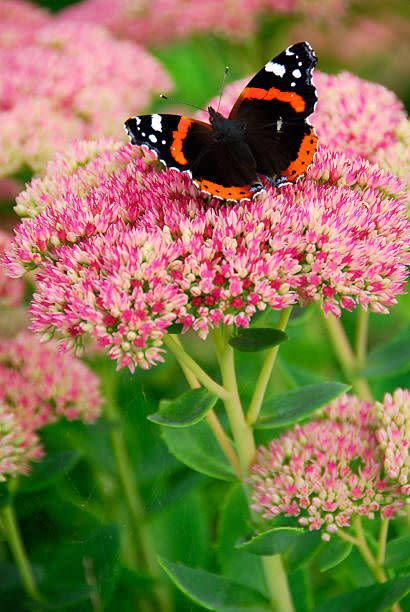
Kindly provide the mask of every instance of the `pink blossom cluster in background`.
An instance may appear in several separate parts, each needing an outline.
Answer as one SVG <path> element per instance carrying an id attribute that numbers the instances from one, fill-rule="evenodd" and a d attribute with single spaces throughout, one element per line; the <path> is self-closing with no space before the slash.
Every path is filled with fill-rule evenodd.
<path id="1" fill-rule="evenodd" d="M 270 189 L 258 199 L 234 205 L 212 201 L 198 191 L 187 176 L 173 170 L 161 171 L 154 155 L 139 148 L 100 142 L 98 151 L 95 143 L 79 143 L 50 163 L 44 179 L 36 179 L 18 201 L 19 212 L 28 216 L 16 229 L 16 239 L 5 260 L 10 274 L 19 277 L 27 269 L 38 268 L 37 287 L 31 309 L 34 330 L 51 336 L 58 330 L 68 345 L 80 343 L 84 335 L 90 334 L 122 366 L 146 368 L 162 359 L 162 338 L 171 323 L 178 322 L 204 336 L 221 322 L 238 326 L 248 326 L 254 313 L 269 306 L 278 310 L 297 302 L 322 301 L 325 312 L 340 313 L 357 305 L 384 313 L 404 290 L 410 243 L 410 226 L 405 214 L 405 200 L 399 179 L 362 159 L 348 160 L 344 155 L 321 147 L 307 179 L 279 191 Z"/>
<path id="2" fill-rule="evenodd" d="M 107 136 L 112 135 L 120 139 L 123 135 L 123 120 L 131 113 L 140 113 L 147 107 L 154 93 L 169 90 L 171 83 L 160 63 L 141 47 L 130 42 L 116 40 L 104 29 L 94 25 L 58 21 L 57 17 L 40 15 L 39 21 L 34 23 L 30 8 L 25 12 L 21 8 L 21 18 L 14 23 L 9 19 L 0 25 L 0 39 L 6 42 L 0 46 L 0 176 L 9 176 L 27 166 L 32 172 L 41 170 L 52 154 L 77 138 Z M 25 6 L 8 0 L 8 9 Z M 15 38 L 8 35 L 9 30 Z"/>
<path id="3" fill-rule="evenodd" d="M 119 37 L 154 46 L 160 46 L 173 40 L 200 33 L 214 33 L 237 38 L 246 38 L 256 31 L 259 17 L 263 15 L 286 13 L 307 15 L 311 18 L 333 19 L 345 11 L 346 0 L 308 0 L 235 0 L 209 0 L 202 2 L 190 0 L 85 0 L 66 8 L 62 14 L 63 18 L 71 19 L 81 23 L 97 23 L 106 27 Z"/>
<path id="4" fill-rule="evenodd" d="M 28 332 L 22 332 L 12 339 L 0 339 L 0 402 L 14 411 L 20 423 L 28 430 L 35 430 L 62 417 L 71 420 L 79 419 L 87 423 L 93 423 L 100 415 L 101 398 L 98 378 L 86 365 L 69 353 L 62 353 L 55 342 L 41 343 L 38 336 Z"/>
<path id="5" fill-rule="evenodd" d="M 27 429 L 22 426 L 14 409 L 0 403 L 0 482 L 4 481 L 9 477 L 17 476 L 19 474 L 25 474 L 29 472 L 31 461 L 41 459 L 43 455 L 43 451 L 37 434 L 32 431 Z"/>
<path id="6" fill-rule="evenodd" d="M 50 19 L 49 13 L 32 3 L 24 0 L 2 0 L 0 4 L 0 48 L 14 48 L 31 43 L 35 36 L 36 30 L 47 24 Z"/>
<path id="7" fill-rule="evenodd" d="M 354 396 L 343 396 L 326 408 L 318 418 L 304 425 L 298 425 L 270 442 L 269 446 L 258 448 L 255 462 L 251 469 L 250 483 L 252 492 L 252 509 L 268 521 L 280 515 L 296 517 L 299 524 L 311 530 L 322 530 L 325 541 L 340 528 L 350 526 L 353 516 L 364 516 L 373 520 L 378 512 L 384 518 L 391 518 L 402 509 L 410 492 L 410 486 L 408 481 L 409 465 L 410 391 L 397 390 L 393 395 L 387 395 L 377 411 L 372 403 L 361 401 Z M 400 464 L 395 471 L 392 467 L 392 457 L 399 457 Z M 393 431 L 394 441 L 388 439 Z"/>
<path id="8" fill-rule="evenodd" d="M 337 75 L 329 75 L 316 70 L 314 74 L 314 80 L 318 94 L 318 103 L 311 121 L 317 132 L 320 143 L 334 150 L 340 151 L 351 157 L 360 156 L 377 163 L 383 168 L 395 174 L 410 184 L 410 124 L 402 103 L 393 92 L 379 84 L 369 82 L 347 72 L 343 72 Z M 231 84 L 225 88 L 220 107 L 220 112 L 227 117 L 231 109 L 249 79 L 242 79 Z M 210 105 L 218 105 L 218 98 L 211 100 Z M 198 117 L 202 119 L 206 117 L 206 113 L 198 113 Z"/>
<path id="9" fill-rule="evenodd" d="M 22 302 L 24 294 L 24 282 L 20 279 L 16 279 L 12 280 L 6 276 L 4 269 L 0 265 L 0 310 L 3 308 L 7 308 L 19 306 Z M 12 236 L 4 231 L 0 230 L 0 257 L 10 245 L 12 240 Z"/>

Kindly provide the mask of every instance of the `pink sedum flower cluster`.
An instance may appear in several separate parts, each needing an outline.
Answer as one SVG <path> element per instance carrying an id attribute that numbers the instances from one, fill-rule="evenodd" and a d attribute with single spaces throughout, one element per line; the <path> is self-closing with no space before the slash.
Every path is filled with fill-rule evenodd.
<path id="1" fill-rule="evenodd" d="M 9 477 L 14 477 L 20 474 L 25 474 L 30 471 L 30 461 L 41 459 L 43 455 L 43 451 L 37 434 L 30 430 L 28 430 L 22 426 L 14 409 L 0 403 L 0 482 L 4 481 Z"/>
<path id="2" fill-rule="evenodd" d="M 378 441 L 385 454 L 384 467 L 389 478 L 398 480 L 400 484 L 405 485 L 409 482 L 410 468 L 410 391 L 399 389 L 392 394 L 386 394 L 384 400 L 383 404 L 377 404 L 378 416 L 381 426 L 377 432 Z"/>
<path id="3" fill-rule="evenodd" d="M 280 515 L 297 518 L 299 524 L 311 530 L 322 530 L 322 537 L 326 540 L 340 528 L 350 526 L 353 516 L 363 516 L 372 519 L 379 513 L 384 518 L 391 518 L 402 510 L 410 491 L 407 470 L 403 468 L 400 472 L 389 468 L 393 454 L 401 456 L 403 466 L 409 465 L 408 452 L 408 436 L 410 424 L 410 395 L 408 391 L 397 390 L 393 396 L 387 395 L 377 411 L 371 403 L 361 401 L 353 396 L 343 396 L 324 409 L 320 417 L 304 425 L 298 425 L 270 442 L 269 447 L 259 447 L 249 479 L 252 498 L 252 509 L 268 521 Z M 386 443 L 392 430 L 396 439 Z"/>
<path id="4" fill-rule="evenodd" d="M 37 285 L 31 309 L 34 330 L 50 337 L 57 331 L 67 346 L 78 345 L 88 333 L 122 366 L 147 368 L 163 359 L 163 337 L 171 323 L 181 323 L 185 330 L 193 328 L 203 339 L 212 328 L 222 323 L 246 328 L 255 312 L 269 306 L 278 310 L 295 303 L 306 304 L 320 300 L 325 311 L 340 315 L 342 308 L 350 310 L 359 305 L 377 312 L 386 312 L 404 290 L 409 253 L 410 235 L 401 183 L 396 177 L 362 159 L 351 160 L 321 147 L 308 178 L 278 191 L 270 189 L 252 202 L 224 204 L 199 192 L 186 174 L 160 169 L 154 155 L 138 148 L 102 141 L 97 143 L 79 143 L 50 163 L 43 179 L 36 179 L 18 199 L 18 211 L 27 217 L 16 230 L 15 242 L 5 258 L 9 274 L 19 277 L 28 269 L 37 268 Z"/>
<path id="5" fill-rule="evenodd" d="M 21 20 L 15 25 L 10 23 L 8 28 L 30 32 L 30 37 L 22 36 L 4 47 L 0 46 L 0 176 L 9 176 L 27 167 L 32 171 L 41 171 L 52 154 L 77 138 L 106 136 L 125 137 L 122 126 L 125 117 L 132 113 L 142 112 L 156 92 L 169 90 L 171 83 L 160 63 L 143 48 L 133 43 L 115 40 L 108 32 L 98 26 L 58 21 L 50 16 L 42 27 L 33 27 L 31 20 Z M 7 27 L 3 26 L 2 36 L 7 34 Z"/>
<path id="6" fill-rule="evenodd" d="M 28 44 L 32 42 L 36 31 L 50 20 L 50 15 L 44 10 L 30 2 L 22 0 L 2 0 L 0 4 L 0 48 L 14 48 L 19 45 Z"/>
<path id="7" fill-rule="evenodd" d="M 258 16 L 283 13 L 307 15 L 311 18 L 332 18 L 343 13 L 346 7 L 346 0 L 334 0 L 323 2 L 319 0 L 249 0 L 208 0 L 201 2 L 194 0 L 84 0 L 63 10 L 63 17 L 82 23 L 97 23 L 108 28 L 117 36 L 153 46 L 168 44 L 173 40 L 200 33 L 214 33 L 237 38 L 246 38 L 258 28 Z"/>
<path id="8" fill-rule="evenodd" d="M 27 474 L 30 470 L 30 462 L 43 458 L 44 452 L 37 431 L 42 427 L 61 418 L 72 420 L 78 419 L 91 424 L 99 417 L 102 400 L 98 387 L 98 378 L 81 362 L 72 355 L 61 353 L 55 343 L 42 344 L 37 336 L 26 331 L 13 338 L 0 338 L 0 481 L 22 474 Z"/>
<path id="9" fill-rule="evenodd" d="M 71 420 L 79 419 L 87 423 L 92 423 L 99 417 L 102 399 L 100 394 L 98 378 L 87 366 L 73 356 L 59 351 L 55 343 L 41 343 L 37 335 L 27 332 L 22 332 L 13 339 L 0 339 L 0 402 L 11 410 L 18 418 L 19 423 L 28 431 L 33 431 L 60 418 Z"/>
<path id="10" fill-rule="evenodd" d="M 0 309 L 14 307 L 21 305 L 24 294 L 24 282 L 20 279 L 16 279 L 12 280 L 5 274 L 5 270 L 0 265 Z M 12 236 L 4 231 L 0 230 L 0 256 L 4 254 L 5 250 L 10 246 L 12 240 Z"/>

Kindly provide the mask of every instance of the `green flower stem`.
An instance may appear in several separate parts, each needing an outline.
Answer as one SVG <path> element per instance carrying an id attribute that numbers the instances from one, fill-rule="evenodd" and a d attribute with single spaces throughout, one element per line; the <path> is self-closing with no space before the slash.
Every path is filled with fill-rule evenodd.
<path id="1" fill-rule="evenodd" d="M 173 353 L 180 363 L 187 367 L 196 377 L 203 386 L 222 400 L 226 400 L 228 396 L 228 392 L 211 378 L 184 350 L 181 345 L 172 335 L 169 334 L 164 337 L 164 342 Z"/>
<path id="2" fill-rule="evenodd" d="M 359 309 L 358 314 L 358 320 L 356 332 L 356 341 L 355 345 L 356 357 L 356 367 L 360 370 L 364 368 L 366 364 L 367 352 L 368 337 L 369 317 L 369 312 L 363 309 Z"/>
<path id="3" fill-rule="evenodd" d="M 232 445 L 231 441 L 227 435 L 214 411 L 211 410 L 207 413 L 206 418 L 207 422 L 226 457 L 237 475 L 240 479 L 241 472 L 241 468 L 238 457 Z M 187 366 L 176 355 L 176 358 L 191 388 L 195 389 L 201 386 L 197 378 Z M 175 340 L 180 346 L 181 350 L 185 352 L 182 344 L 176 337 Z"/>
<path id="4" fill-rule="evenodd" d="M 378 545 L 377 558 L 376 558 L 378 565 L 383 566 L 385 560 L 386 548 L 387 539 L 389 526 L 389 520 L 384 518 L 381 522 L 381 525 L 379 534 Z"/>
<path id="5" fill-rule="evenodd" d="M 280 345 L 276 345 L 276 346 L 267 351 L 254 391 L 247 415 L 247 423 L 252 426 L 258 418 L 267 386 L 269 382 L 274 365 L 279 351 Z M 282 311 L 276 328 L 282 331 L 285 330 L 292 311 L 292 307 L 288 307 Z"/>
<path id="6" fill-rule="evenodd" d="M 0 515 L 2 522 L 2 526 L 15 561 L 21 578 L 24 589 L 29 597 L 36 601 L 41 601 L 42 599 L 37 587 L 33 572 L 27 555 L 19 528 L 14 509 L 11 505 L 7 505 L 0 511 Z"/>
<path id="7" fill-rule="evenodd" d="M 373 555 L 368 545 L 362 525 L 360 517 L 356 517 L 353 522 L 357 540 L 357 546 L 359 551 L 375 578 L 378 582 L 382 583 L 387 581 L 387 577 L 384 571 L 381 566 L 377 563 L 377 559 Z"/>
<path id="8" fill-rule="evenodd" d="M 228 343 L 229 333 L 228 328 L 216 329 L 213 333 L 217 356 L 220 366 L 223 383 L 225 388 L 229 393 L 228 399 L 223 400 L 238 451 L 242 474 L 242 478 L 246 476 L 249 465 L 255 455 L 255 446 L 252 429 L 247 423 L 242 408 L 237 386 L 234 362 L 234 351 Z M 263 557 L 262 562 L 265 578 L 270 595 L 272 609 L 276 612 L 293 612 L 294 608 L 289 589 L 286 575 L 280 555 L 276 555 L 268 557 Z"/>
<path id="9" fill-rule="evenodd" d="M 145 524 L 144 508 L 136 485 L 134 473 L 128 455 L 121 427 L 121 415 L 113 391 L 112 377 L 107 375 L 104 379 L 106 380 L 105 388 L 106 394 L 105 415 L 114 425 L 110 432 L 110 439 L 121 488 L 131 520 L 130 525 L 134 543 L 134 548 L 140 552 L 145 569 L 149 572 L 152 577 L 158 579 L 160 574 L 155 551 Z M 159 585 L 153 590 L 159 606 L 154 609 L 163 612 L 171 612 L 173 608 L 167 589 L 163 585 Z M 127 541 L 127 550 L 133 547 Z"/>
<path id="10" fill-rule="evenodd" d="M 341 528 L 337 532 L 337 536 L 341 539 L 350 543 L 357 547 L 358 550 L 366 564 L 372 573 L 377 582 L 382 583 L 386 582 L 388 579 L 382 567 L 384 561 L 385 547 L 387 535 L 388 521 L 383 521 L 380 534 L 377 556 L 375 557 L 372 553 L 367 543 L 364 531 L 362 526 L 360 517 L 356 517 L 353 522 L 356 534 L 356 538 L 346 533 Z M 402 612 L 400 605 L 396 603 L 391 608 L 392 612 Z"/>
<path id="11" fill-rule="evenodd" d="M 225 407 L 233 435 L 237 448 L 241 467 L 242 477 L 246 476 L 249 465 L 253 460 L 255 455 L 255 447 L 252 430 L 246 422 L 242 408 L 237 386 L 234 362 L 234 350 L 228 343 L 229 333 L 227 328 L 216 328 L 213 333 L 218 361 L 219 361 L 224 388 L 228 391 L 228 396 L 224 401 Z"/>
<path id="12" fill-rule="evenodd" d="M 373 397 L 371 391 L 367 382 L 364 378 L 357 374 L 358 368 L 358 361 L 350 345 L 340 320 L 335 317 L 331 314 L 323 317 L 326 327 L 338 359 L 346 378 L 351 384 L 353 389 L 361 399 L 368 401 L 373 401 Z"/>

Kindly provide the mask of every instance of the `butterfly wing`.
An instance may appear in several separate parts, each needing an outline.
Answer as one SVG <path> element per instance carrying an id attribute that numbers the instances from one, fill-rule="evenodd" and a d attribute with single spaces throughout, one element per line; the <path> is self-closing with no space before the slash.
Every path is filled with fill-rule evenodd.
<path id="1" fill-rule="evenodd" d="M 313 112 L 317 100 L 316 89 L 312 82 L 312 71 L 317 62 L 316 54 L 308 43 L 302 42 L 289 47 L 269 62 L 253 78 L 242 92 L 231 111 L 229 118 L 242 120 L 246 125 L 246 140 L 256 160 L 257 173 L 268 177 L 276 184 L 287 182 L 294 182 L 305 173 L 312 161 L 317 147 L 317 137 L 313 128 L 309 123 L 308 118 Z"/>
<path id="2" fill-rule="evenodd" d="M 133 144 L 147 147 L 155 152 L 160 160 L 168 167 L 188 173 L 197 187 L 201 190 L 223 200 L 238 200 L 250 198 L 263 188 L 257 176 L 255 162 L 246 145 L 242 145 L 243 150 L 237 147 L 230 147 L 228 144 L 215 139 L 212 128 L 209 124 L 183 116 L 167 114 L 154 114 L 134 117 L 126 120 L 125 127 Z"/>

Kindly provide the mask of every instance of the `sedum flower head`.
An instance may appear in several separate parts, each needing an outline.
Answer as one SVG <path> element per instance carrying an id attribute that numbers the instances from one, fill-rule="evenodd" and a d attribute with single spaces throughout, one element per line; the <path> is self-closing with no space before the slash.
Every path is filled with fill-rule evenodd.
<path id="1" fill-rule="evenodd" d="M 0 4 L 0 48 L 14 48 L 19 45 L 31 43 L 37 29 L 47 24 L 50 19 L 49 14 L 43 9 L 30 2 L 22 0 L 2 0 Z"/>
<path id="2" fill-rule="evenodd" d="M 328 75 L 319 71 L 315 75 L 314 81 L 318 91 L 318 103 L 312 122 L 317 129 L 321 142 L 335 150 L 341 150 L 349 156 L 359 155 L 373 161 L 379 152 L 395 144 L 399 139 L 400 124 L 407 118 L 403 105 L 394 93 L 381 85 L 364 80 L 348 72 L 342 72 L 337 75 Z"/>
<path id="3" fill-rule="evenodd" d="M 63 18 L 74 20 L 81 23 L 97 23 L 106 27 L 117 36 L 142 43 L 156 46 L 177 39 L 198 34 L 212 33 L 235 38 L 246 38 L 258 28 L 258 16 L 281 13 L 306 15 L 310 18 L 334 18 L 335 14 L 342 14 L 345 9 L 345 0 L 329 0 L 324 3 L 319 0 L 257 0 L 205 0 L 201 2 L 194 0 L 86 0 L 73 5 L 63 11 Z"/>
<path id="4" fill-rule="evenodd" d="M 299 524 L 311 530 L 322 530 L 325 541 L 340 528 L 349 526 L 353 516 L 363 516 L 372 519 L 379 513 L 383 518 L 390 518 L 402 510 L 409 491 L 407 472 L 403 471 L 399 480 L 398 475 L 386 469 L 392 448 L 387 449 L 379 442 L 383 435 L 388 436 L 389 424 L 393 412 L 402 414 L 408 434 L 410 410 L 402 410 L 403 401 L 408 403 L 408 392 L 398 391 L 392 396 L 385 396 L 385 408 L 380 407 L 379 414 L 371 403 L 361 401 L 354 396 L 342 396 L 323 411 L 320 417 L 304 425 L 298 425 L 270 442 L 269 446 L 258 449 L 249 480 L 252 493 L 252 508 L 268 521 L 280 515 L 297 518 Z M 404 441 L 398 433 L 396 440 Z"/>
<path id="5" fill-rule="evenodd" d="M 0 339 L 0 402 L 14 414 L 25 430 L 32 431 L 63 417 L 69 420 L 79 419 L 88 423 L 94 422 L 100 413 L 101 399 L 96 375 L 90 371 L 88 367 L 72 355 L 62 353 L 54 342 L 43 344 L 36 335 L 27 332 L 23 332 L 13 339 Z"/>
<path id="6" fill-rule="evenodd" d="M 254 313 L 267 307 L 281 309 L 295 303 L 322 302 L 324 310 L 337 315 L 358 305 L 385 313 L 404 289 L 410 232 L 400 180 L 363 159 L 349 160 L 342 154 L 320 148 L 308 178 L 278 191 L 270 189 L 253 201 L 227 205 L 198 192 L 186 174 L 160 169 L 154 155 L 139 148 L 102 141 L 98 143 L 79 143 L 50 163 L 43 179 L 36 179 L 18 199 L 17 210 L 27 217 L 16 230 L 16 238 L 5 259 L 10 274 L 19 277 L 28 269 L 37 268 L 37 288 L 31 308 L 33 329 L 50 337 L 57 331 L 67 346 L 78 345 L 88 333 L 122 366 L 146 368 L 163 359 L 162 339 L 171 323 L 182 323 L 185 329 L 193 328 L 202 338 L 219 323 L 247 327 Z"/>
<path id="7" fill-rule="evenodd" d="M 27 429 L 22 426 L 14 409 L 0 403 L 0 482 L 4 481 L 9 477 L 13 477 L 19 474 L 26 474 L 30 468 L 30 462 L 41 458 L 43 454 L 37 435 L 32 431 Z"/>
<path id="8" fill-rule="evenodd" d="M 32 171 L 42 170 L 46 162 L 55 151 L 64 149 L 68 143 L 80 138 L 107 136 L 123 137 L 122 121 L 131 112 L 140 112 L 147 106 L 154 92 L 169 90 L 170 86 L 169 78 L 157 60 L 141 47 L 133 43 L 115 40 L 108 32 L 98 26 L 58 21 L 49 16 L 43 27 L 33 27 L 31 39 L 17 38 L 13 44 L 0 48 L 0 176 L 9 176 L 28 166 Z M 13 31 L 30 27 L 23 22 L 13 26 Z"/>
<path id="9" fill-rule="evenodd" d="M 387 475 L 391 478 L 399 481 L 403 486 L 407 485 L 409 495 L 410 489 L 408 485 L 410 473 L 410 391 L 399 389 L 392 394 L 386 394 L 384 398 L 384 403 L 377 403 L 378 417 L 381 425 L 377 431 L 377 437 L 380 445 L 385 453 L 384 466 Z"/>
<path id="10" fill-rule="evenodd" d="M 6 274 L 4 269 L 0 266 L 0 309 L 19 306 L 22 302 L 24 294 L 24 282 L 19 279 L 10 279 Z M 0 229 L 0 255 L 3 255 L 5 251 L 10 245 L 13 237 Z"/>

